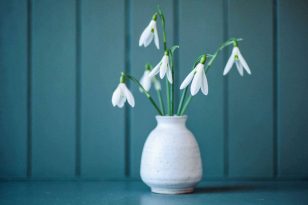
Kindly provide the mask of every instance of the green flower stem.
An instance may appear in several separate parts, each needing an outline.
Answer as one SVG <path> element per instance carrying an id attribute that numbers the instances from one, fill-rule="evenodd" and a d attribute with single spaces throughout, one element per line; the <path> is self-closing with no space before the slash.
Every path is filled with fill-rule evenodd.
<path id="1" fill-rule="evenodd" d="M 165 112 L 164 105 L 161 93 L 161 90 L 156 90 L 158 99 L 159 100 L 160 108 L 162 112 L 162 115 L 165 115 Z"/>
<path id="2" fill-rule="evenodd" d="M 175 88 L 170 89 L 171 85 L 173 88 L 174 85 L 172 83 L 172 85 L 168 82 L 167 77 L 166 79 L 166 83 L 167 101 L 168 115 L 173 115 L 172 106 L 173 108 L 173 96 L 172 92 L 174 89 Z M 164 51 L 167 52 L 168 52 L 167 44 L 166 29 L 165 21 L 165 17 L 163 13 L 159 7 L 158 5 L 158 14 L 160 17 L 162 24 L 163 35 L 163 39 Z"/>
<path id="3" fill-rule="evenodd" d="M 166 35 L 165 22 L 165 18 L 163 13 L 159 7 L 156 9 L 158 9 L 158 13 L 160 17 L 162 23 L 163 33 L 163 37 L 164 51 L 167 51 L 167 44 Z"/>
<path id="4" fill-rule="evenodd" d="M 171 65 L 172 73 L 172 77 L 173 81 L 172 88 L 172 115 L 176 114 L 175 113 L 175 91 L 174 93 L 175 85 L 175 71 L 174 58 L 174 54 L 175 50 L 179 48 L 179 46 L 177 45 L 172 46 L 169 50 L 169 54 L 170 52 L 172 67 Z"/>
<path id="5" fill-rule="evenodd" d="M 182 93 L 179 105 L 177 112 L 177 115 L 180 115 L 182 108 L 186 95 L 188 88 L 187 86 Z"/>
<path id="6" fill-rule="evenodd" d="M 167 97 L 167 101 L 168 115 L 171 116 L 171 106 L 170 91 L 170 84 L 167 78 L 165 79 L 166 81 L 166 87 Z"/>
<path id="7" fill-rule="evenodd" d="M 160 108 L 162 112 L 163 115 L 165 115 L 165 110 L 163 101 L 161 93 L 161 89 L 157 89 L 155 85 L 154 85 L 157 95 L 158 101 L 159 99 Z M 152 66 L 151 64 L 147 64 L 146 63 L 145 68 L 147 71 L 151 71 L 152 70 Z M 154 76 L 153 80 L 158 81 L 160 81 Z"/>
<path id="8" fill-rule="evenodd" d="M 171 97 L 171 115 L 174 115 L 174 79 L 175 81 L 174 76 L 174 66 L 173 55 L 171 51 L 169 51 L 169 59 L 171 70 L 172 77 L 173 83 L 171 85 L 171 95 L 170 93 Z"/>
<path id="9" fill-rule="evenodd" d="M 190 94 L 186 101 L 181 112 L 180 111 L 180 116 L 182 116 L 185 112 L 188 106 L 191 101 L 192 97 Z"/>
<path id="10" fill-rule="evenodd" d="M 171 115 L 174 115 L 174 96 L 175 98 L 174 94 L 175 96 L 174 91 L 174 86 L 175 82 L 174 73 L 174 66 L 172 62 L 171 71 L 172 73 L 172 78 L 173 82 L 171 86 Z M 172 57 L 172 61 L 173 61 L 173 55 Z"/>
<path id="11" fill-rule="evenodd" d="M 137 85 L 143 92 L 146 96 L 157 111 L 160 114 L 158 115 L 163 115 L 161 111 L 151 96 L 144 88 L 137 79 L 132 76 L 128 75 L 129 74 L 124 74 L 126 77 L 132 81 L 137 84 Z"/>

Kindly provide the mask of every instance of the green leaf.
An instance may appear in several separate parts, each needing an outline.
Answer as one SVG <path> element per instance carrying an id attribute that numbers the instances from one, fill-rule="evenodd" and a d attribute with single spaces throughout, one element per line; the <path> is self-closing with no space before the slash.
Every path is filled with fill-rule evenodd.
<path id="1" fill-rule="evenodd" d="M 159 15 L 164 22 L 165 22 L 165 17 L 163 11 L 161 10 L 159 5 L 157 5 L 157 10 Z"/>
<path id="2" fill-rule="evenodd" d="M 160 16 L 161 14 L 162 16 L 162 10 L 160 9 L 160 5 L 158 3 L 157 8 L 157 10 Z"/>
<path id="3" fill-rule="evenodd" d="M 175 45 L 173 46 L 169 49 L 172 55 L 173 55 L 175 50 L 179 48 L 179 45 Z"/>

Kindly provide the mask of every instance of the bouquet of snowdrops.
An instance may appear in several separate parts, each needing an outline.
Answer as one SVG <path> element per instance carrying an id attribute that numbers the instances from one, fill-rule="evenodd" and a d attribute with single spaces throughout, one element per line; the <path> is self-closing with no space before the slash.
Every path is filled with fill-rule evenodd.
<path id="1" fill-rule="evenodd" d="M 164 50 L 162 58 L 153 69 L 150 64 L 146 64 L 144 73 L 140 80 L 140 81 L 127 73 L 121 72 L 120 81 L 112 96 L 112 102 L 113 106 L 123 107 L 126 101 L 133 107 L 135 106 L 135 102 L 134 97 L 125 84 L 127 80 L 130 80 L 136 84 L 141 92 L 145 95 L 156 110 L 159 115 L 166 115 L 171 116 L 176 115 L 180 116 L 184 115 L 187 108 L 193 96 L 195 96 L 200 90 L 204 95 L 208 95 L 208 81 L 206 75 L 220 52 L 225 48 L 232 45 L 233 47 L 232 54 L 228 60 L 222 75 L 226 75 L 231 69 L 234 63 L 235 64 L 240 75 L 243 76 L 244 70 L 249 74 L 251 74 L 250 68 L 243 57 L 239 49 L 238 44 L 242 39 L 238 38 L 231 38 L 220 45 L 214 54 L 204 53 L 197 57 L 193 64 L 191 72 L 186 77 L 181 84 L 179 89 L 182 90 L 180 101 L 175 111 L 174 90 L 174 75 L 175 71 L 174 60 L 174 51 L 180 47 L 177 45 L 170 47 L 167 46 L 166 31 L 165 16 L 159 7 L 158 7 L 147 27 L 145 28 L 140 37 L 139 42 L 139 46 L 147 47 L 154 41 L 155 46 L 159 51 L 160 47 L 157 25 L 157 19 L 160 18 L 161 22 L 163 37 L 163 44 Z M 165 78 L 166 82 L 166 105 L 165 105 L 162 97 L 160 80 Z M 157 94 L 158 105 L 149 92 L 153 84 Z M 186 92 L 190 83 L 190 94 Z M 159 78 L 155 76 L 159 74 Z"/>

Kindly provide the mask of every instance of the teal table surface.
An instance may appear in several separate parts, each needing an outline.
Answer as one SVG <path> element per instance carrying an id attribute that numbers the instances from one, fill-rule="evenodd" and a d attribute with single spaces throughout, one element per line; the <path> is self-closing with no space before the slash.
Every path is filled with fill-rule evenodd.
<path id="1" fill-rule="evenodd" d="M 151 193 L 148 188 L 142 182 L 136 181 L 14 181 L 2 181 L 0 184 L 0 205 L 29 205 L 33 204 L 42 205 L 48 205 L 52 204 L 63 205 L 102 205 L 107 204 L 118 205 L 136 205 L 140 204 L 145 205 L 174 205 L 211 204 L 215 205 L 222 204 L 227 205 L 232 204 L 236 205 L 249 204 L 280 204 L 278 205 L 291 204 L 308 205 L 308 182 L 274 181 L 276 182 L 213 182 L 201 182 L 193 194 L 177 195 L 161 195 Z"/>

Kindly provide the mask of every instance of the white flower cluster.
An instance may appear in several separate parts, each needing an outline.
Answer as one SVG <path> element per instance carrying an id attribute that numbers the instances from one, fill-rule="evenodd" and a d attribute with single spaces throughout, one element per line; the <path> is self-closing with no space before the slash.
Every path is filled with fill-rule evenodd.
<path id="1" fill-rule="evenodd" d="M 148 68 L 144 71 L 143 75 L 140 80 L 140 91 L 144 92 L 148 92 L 151 88 L 152 82 L 156 90 L 161 90 L 161 86 L 159 82 L 155 77 L 159 72 L 159 76 L 162 80 L 166 76 L 170 84 L 172 84 L 174 79 L 172 79 L 172 69 L 170 65 L 169 51 L 168 50 L 164 52 L 164 54 L 162 58 L 159 62 L 152 70 Z M 186 88 L 191 83 L 190 92 L 193 97 L 201 90 L 204 95 L 208 95 L 208 82 L 205 69 L 206 69 L 205 63 L 206 55 L 204 55 L 205 59 L 200 61 L 186 77 L 182 83 L 180 87 L 181 90 Z M 244 70 L 249 74 L 251 74 L 250 68 L 241 53 L 238 47 L 237 40 L 233 40 L 233 49 L 230 57 L 228 60 L 223 72 L 223 75 L 226 75 L 231 69 L 234 63 L 235 64 L 240 75 L 243 76 L 244 74 Z M 159 38 L 157 28 L 157 14 L 155 13 L 151 21 L 146 27 L 142 33 L 139 39 L 139 46 L 143 46 L 146 47 L 150 45 L 153 40 L 157 49 L 159 49 Z M 126 100 L 134 108 L 135 102 L 134 97 L 125 84 L 125 80 L 121 80 L 120 83 L 114 92 L 112 98 L 112 102 L 113 106 L 123 107 Z"/>

